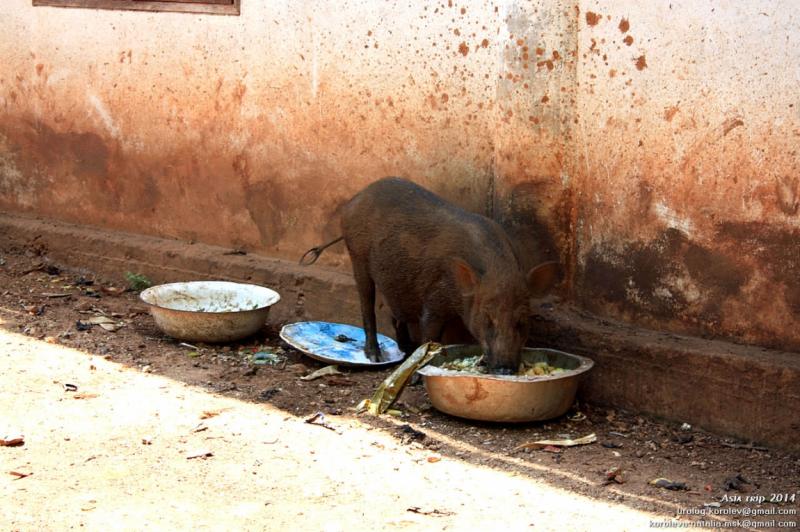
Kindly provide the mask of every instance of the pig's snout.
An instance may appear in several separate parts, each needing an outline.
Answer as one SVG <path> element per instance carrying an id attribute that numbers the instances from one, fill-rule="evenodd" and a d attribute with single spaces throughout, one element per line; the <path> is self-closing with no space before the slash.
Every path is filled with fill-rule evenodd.
<path id="1" fill-rule="evenodd" d="M 525 319 L 526 313 L 523 309 L 507 313 L 491 313 L 481 308 L 482 312 L 476 312 L 471 332 L 480 345 L 484 354 L 483 363 L 490 373 L 507 375 L 517 373 L 521 359 L 521 351 L 528 338 L 528 327 Z"/>
<path id="2" fill-rule="evenodd" d="M 500 375 L 512 375 L 516 373 L 516 370 L 513 370 L 509 368 L 501 367 L 499 367 L 491 371 L 493 374 Z"/>
<path id="3" fill-rule="evenodd" d="M 518 338 L 514 338 L 508 341 L 482 342 L 485 363 L 490 373 L 502 375 L 510 375 L 518 372 L 521 356 L 521 350 L 525 340 Z"/>
<path id="4" fill-rule="evenodd" d="M 519 366 L 519 356 L 516 357 L 516 362 L 515 362 L 507 357 L 500 358 L 490 353 L 485 353 L 484 359 L 489 373 L 501 375 L 511 375 L 517 373 Z"/>

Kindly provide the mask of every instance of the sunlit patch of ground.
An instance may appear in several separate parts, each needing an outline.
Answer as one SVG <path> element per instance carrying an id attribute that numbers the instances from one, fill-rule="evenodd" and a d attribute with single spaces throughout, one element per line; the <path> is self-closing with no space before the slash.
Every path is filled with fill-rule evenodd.
<path id="1" fill-rule="evenodd" d="M 652 520 L 665 519 L 620 505 L 596 501 L 521 476 L 439 456 L 423 448 L 403 445 L 390 435 L 345 415 L 327 419 L 338 431 L 311 424 L 268 405 L 243 402 L 210 393 L 167 378 L 137 371 L 91 354 L 0 330 L 0 431 L 24 433 L 24 447 L 0 447 L 0 525 L 5 530 L 32 530 L 78 528 L 93 530 L 125 529 L 312 530 L 419 529 L 496 530 L 646 530 Z M 189 454 L 213 453 L 210 457 L 188 459 Z M 65 391 L 64 383 L 76 384 L 78 391 Z M 10 471 L 31 475 L 19 478 Z"/>

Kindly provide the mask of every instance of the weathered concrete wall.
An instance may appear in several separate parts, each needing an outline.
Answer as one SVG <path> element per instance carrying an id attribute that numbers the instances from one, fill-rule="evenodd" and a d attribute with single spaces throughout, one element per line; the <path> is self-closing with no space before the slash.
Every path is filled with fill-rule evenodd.
<path id="1" fill-rule="evenodd" d="M 498 113 L 498 77 L 505 72 L 507 35 L 505 6 L 476 1 L 434 5 L 385 2 L 244 2 L 241 17 L 226 17 L 31 7 L 27 0 L 13 0 L 0 5 L 5 32 L 0 41 L 4 61 L 0 90 L 0 153 L 2 157 L 2 206 L 85 223 L 252 249 L 291 258 L 338 229 L 330 221 L 340 205 L 365 184 L 386 174 L 404 175 L 424 183 L 474 211 L 490 209 Z M 535 16 L 533 7 L 513 7 L 516 19 Z M 547 24 L 538 22 L 539 31 L 548 31 Z"/>
<path id="2" fill-rule="evenodd" d="M 664 328 L 731 337 L 763 345 L 800 348 L 800 219 L 798 189 L 800 174 L 800 20 L 795 2 L 732 1 L 704 3 L 685 1 L 646 3 L 628 1 L 581 2 L 579 41 L 578 96 L 574 173 L 581 183 L 577 231 L 577 296 L 593 310 Z"/>
<path id="3" fill-rule="evenodd" d="M 366 183 L 388 174 L 408 176 L 468 208 L 495 216 L 520 241 L 526 263 L 557 256 L 569 266 L 564 293 L 596 312 L 647 325 L 697 334 L 716 335 L 777 347 L 800 349 L 799 153 L 800 127 L 800 24 L 792 2 L 718 2 L 704 7 L 685 0 L 667 3 L 480 0 L 425 3 L 347 1 L 243 2 L 241 17 L 33 8 L 28 0 L 8 0 L 0 4 L 0 208 L 110 228 L 246 249 L 293 260 L 305 249 L 337 234 L 336 209 Z M 348 267 L 341 245 L 324 255 L 324 264 L 346 271 Z"/>

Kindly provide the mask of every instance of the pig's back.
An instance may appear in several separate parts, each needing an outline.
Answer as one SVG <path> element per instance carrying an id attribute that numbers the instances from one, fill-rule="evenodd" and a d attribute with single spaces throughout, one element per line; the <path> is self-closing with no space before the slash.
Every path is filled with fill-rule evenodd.
<path id="1" fill-rule="evenodd" d="M 412 182 L 398 178 L 384 178 L 368 186 L 351 200 L 342 212 L 342 230 L 353 261 L 361 261 L 366 264 L 373 279 L 397 318 L 413 321 L 418 318 L 426 301 L 452 302 L 454 314 L 459 301 L 450 272 L 452 260 L 457 257 L 464 259 L 478 271 L 485 271 L 490 263 L 500 261 L 514 261 L 508 266 L 515 267 L 517 262 L 507 237 L 498 225 L 485 217 L 465 211 Z"/>

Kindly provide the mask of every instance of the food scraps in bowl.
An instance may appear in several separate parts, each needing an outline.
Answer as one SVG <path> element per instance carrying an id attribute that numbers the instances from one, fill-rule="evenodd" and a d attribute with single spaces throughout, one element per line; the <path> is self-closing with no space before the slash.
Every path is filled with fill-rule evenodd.
<path id="1" fill-rule="evenodd" d="M 442 348 L 427 365 L 416 370 L 422 376 L 430 401 L 436 409 L 448 414 L 468 419 L 497 422 L 526 422 L 550 419 L 563 415 L 573 403 L 581 376 L 593 367 L 593 361 L 586 357 L 547 348 L 523 348 L 521 354 L 523 375 L 504 375 L 481 373 L 479 361 L 483 354 L 479 345 L 449 345 Z M 454 361 L 458 369 L 447 369 L 448 363 Z"/>
<path id="2" fill-rule="evenodd" d="M 481 364 L 483 357 L 482 355 L 476 355 L 447 361 L 439 365 L 440 368 L 450 370 L 469 373 L 482 374 L 488 374 L 486 366 Z M 516 375 L 521 376 L 541 376 L 557 374 L 566 371 L 566 369 L 550 365 L 546 361 L 531 362 L 523 360 L 520 364 L 518 371 Z"/>

